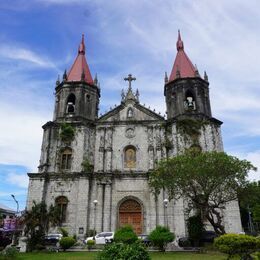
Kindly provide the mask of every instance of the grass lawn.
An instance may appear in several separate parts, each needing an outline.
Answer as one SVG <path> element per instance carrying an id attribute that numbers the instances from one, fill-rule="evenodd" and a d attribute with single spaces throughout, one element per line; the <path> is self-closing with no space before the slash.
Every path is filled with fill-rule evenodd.
<path id="1" fill-rule="evenodd" d="M 94 259 L 97 254 L 96 252 L 62 252 L 58 253 L 21 253 L 17 259 L 22 260 L 27 260 L 31 259 L 40 260 L 81 260 L 90 260 Z M 178 252 L 172 252 L 162 253 L 156 252 L 152 252 L 150 253 L 152 260 L 173 260 L 177 259 L 188 260 L 201 260 L 205 259 L 213 260 L 226 259 L 226 256 L 218 253 L 209 253 L 205 254 L 193 253 L 184 252 L 186 253 Z"/>

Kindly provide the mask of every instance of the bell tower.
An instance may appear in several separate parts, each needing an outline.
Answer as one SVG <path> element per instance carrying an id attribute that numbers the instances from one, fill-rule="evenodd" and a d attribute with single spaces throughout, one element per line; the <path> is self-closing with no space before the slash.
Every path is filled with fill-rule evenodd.
<path id="1" fill-rule="evenodd" d="M 178 39 L 176 45 L 177 49 L 177 53 L 171 73 L 169 79 L 165 74 L 165 81 L 164 94 L 166 99 L 167 115 L 167 120 L 176 119 L 180 117 L 187 116 L 205 118 L 211 118 L 211 111 L 209 95 L 209 85 L 208 78 L 206 72 L 204 74 L 204 78 L 201 77 L 196 66 L 194 66 L 187 55 L 184 50 L 184 44 L 181 38 L 180 31 L 178 31 Z"/>
<path id="2" fill-rule="evenodd" d="M 82 35 L 82 39 L 78 49 L 78 54 L 71 68 L 67 74 L 66 70 L 64 71 L 62 82 L 58 79 L 56 83 L 55 94 L 55 102 L 54 121 L 64 121 L 64 119 L 71 121 L 78 121 L 82 120 L 93 121 L 97 118 L 98 114 L 98 109 L 100 94 L 100 90 L 98 86 L 97 76 L 93 81 L 86 59 L 85 54 L 85 50 L 84 35 Z"/>

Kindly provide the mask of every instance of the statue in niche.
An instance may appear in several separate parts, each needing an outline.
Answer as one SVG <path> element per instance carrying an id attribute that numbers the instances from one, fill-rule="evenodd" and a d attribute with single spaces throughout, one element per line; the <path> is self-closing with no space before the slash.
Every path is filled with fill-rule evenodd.
<path id="1" fill-rule="evenodd" d="M 107 143 L 107 147 L 112 147 L 112 130 L 108 129 L 110 130 L 108 130 L 106 135 L 107 135 L 106 141 Z"/>
<path id="2" fill-rule="evenodd" d="M 100 147 L 104 147 L 104 138 L 103 133 L 100 137 Z"/>
<path id="3" fill-rule="evenodd" d="M 136 166 L 136 151 L 134 147 L 130 147 L 125 150 L 124 164 L 126 168 L 135 168 Z"/>
<path id="4" fill-rule="evenodd" d="M 153 133 L 152 128 L 148 128 L 148 143 L 149 145 L 153 145 Z"/>
<path id="5" fill-rule="evenodd" d="M 160 129 L 158 129 L 156 135 L 156 141 L 157 147 L 160 147 L 161 146 L 161 142 Z"/>
<path id="6" fill-rule="evenodd" d="M 133 116 L 133 109 L 131 108 L 129 108 L 127 112 L 127 118 L 132 118 Z"/>

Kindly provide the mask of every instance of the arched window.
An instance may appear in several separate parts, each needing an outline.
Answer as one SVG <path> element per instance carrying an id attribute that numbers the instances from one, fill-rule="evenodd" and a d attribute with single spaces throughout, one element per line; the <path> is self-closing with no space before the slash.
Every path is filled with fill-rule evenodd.
<path id="1" fill-rule="evenodd" d="M 127 147 L 126 148 L 124 154 L 124 167 L 127 168 L 135 168 L 136 166 L 136 148 L 133 146 L 129 146 Z"/>
<path id="2" fill-rule="evenodd" d="M 185 95 L 185 99 L 184 104 L 186 109 L 189 110 L 195 110 L 196 106 L 195 108 L 195 99 L 193 94 L 191 90 L 187 90 Z"/>
<path id="3" fill-rule="evenodd" d="M 65 170 L 69 170 L 71 168 L 72 154 L 72 150 L 69 148 L 67 148 L 62 152 L 61 157 L 61 169 Z"/>
<path id="4" fill-rule="evenodd" d="M 130 107 L 127 111 L 127 118 L 132 118 L 133 116 L 133 109 L 131 108 Z"/>
<path id="5" fill-rule="evenodd" d="M 76 98 L 74 94 L 70 94 L 68 97 L 67 101 L 66 112 L 69 113 L 74 113 L 75 111 L 75 104 Z"/>
<path id="6" fill-rule="evenodd" d="M 68 202 L 68 199 L 64 196 L 60 196 L 56 198 L 55 203 L 59 211 L 59 217 L 60 223 L 61 223 L 66 221 L 66 214 Z"/>

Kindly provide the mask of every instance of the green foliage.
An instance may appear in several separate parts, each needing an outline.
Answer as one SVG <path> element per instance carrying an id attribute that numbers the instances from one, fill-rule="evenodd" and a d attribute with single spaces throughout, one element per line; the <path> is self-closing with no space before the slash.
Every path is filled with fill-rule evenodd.
<path id="1" fill-rule="evenodd" d="M 232 234 L 225 234 L 215 239 L 214 244 L 215 247 L 221 252 L 227 254 L 229 258 L 234 257 L 232 256 L 238 255 L 243 259 L 248 259 L 249 258 L 251 253 L 255 252 L 257 249 L 257 239 L 254 237 L 246 235 Z"/>
<path id="2" fill-rule="evenodd" d="M 188 230 L 189 238 L 193 243 L 194 246 L 198 246 L 199 245 L 199 241 L 201 237 L 202 233 L 204 229 L 204 225 L 201 219 L 201 217 L 200 215 L 197 215 L 189 217 L 187 225 Z"/>
<path id="3" fill-rule="evenodd" d="M 149 260 L 151 259 L 149 255 L 147 250 L 141 242 L 137 241 L 134 241 L 136 242 L 130 244 L 118 243 L 114 243 L 106 245 L 103 251 L 98 255 L 97 260 Z"/>
<path id="4" fill-rule="evenodd" d="M 82 163 L 82 165 L 81 163 L 84 172 L 87 173 L 93 173 L 94 168 L 93 164 L 91 164 L 89 160 L 87 159 L 89 158 L 85 158 Z"/>
<path id="5" fill-rule="evenodd" d="M 134 232 L 132 227 L 128 225 L 127 225 L 120 228 L 115 232 L 114 237 L 114 241 L 120 243 L 120 242 L 124 243 L 129 244 L 133 243 L 138 240 L 138 238 L 136 234 Z"/>
<path id="6" fill-rule="evenodd" d="M 149 238 L 153 245 L 159 248 L 160 251 L 165 251 L 165 246 L 166 248 L 167 243 L 171 242 L 175 239 L 175 235 L 172 233 L 170 231 L 167 227 L 162 226 L 158 226 L 149 234 Z"/>
<path id="7" fill-rule="evenodd" d="M 65 228 L 61 227 L 60 226 L 59 230 L 61 233 L 63 237 L 68 237 L 69 236 L 68 232 Z"/>
<path id="8" fill-rule="evenodd" d="M 70 236 L 66 237 L 62 237 L 60 241 L 59 242 L 61 247 L 64 251 L 68 249 L 73 246 L 76 242 L 76 241 L 73 237 L 69 237 Z"/>
<path id="9" fill-rule="evenodd" d="M 23 216 L 23 220 L 22 221 L 25 226 L 25 227 L 24 231 L 26 236 L 28 236 L 28 250 L 30 251 L 35 250 L 37 245 L 42 245 L 44 242 L 44 236 L 48 231 L 50 225 L 56 225 L 59 221 L 59 212 L 56 207 L 55 207 L 51 205 L 48 211 L 46 204 L 42 202 L 37 204 L 34 200 L 33 205 L 31 210 L 25 212 Z"/>
<path id="10" fill-rule="evenodd" d="M 227 202 L 237 199 L 237 189 L 243 187 L 247 184 L 247 175 L 250 170 L 256 170 L 256 168 L 249 162 L 245 160 L 240 160 L 236 157 L 230 156 L 223 152 L 199 152 L 195 150 L 187 150 L 184 154 L 165 160 L 159 162 L 155 170 L 150 173 L 149 178 L 149 185 L 155 194 L 159 194 L 162 189 L 165 189 L 169 195 L 169 199 L 182 196 L 187 197 L 192 203 L 191 208 L 196 207 L 212 225 L 216 233 L 221 234 L 225 233 L 224 226 L 222 222 L 222 215 L 218 209 L 224 209 Z"/>
<path id="11" fill-rule="evenodd" d="M 2 256 L 4 260 L 5 259 L 16 259 L 18 254 L 18 252 L 17 248 L 13 246 L 10 246 L 8 247 L 4 250 L 1 252 L 0 257 Z"/>
<path id="12" fill-rule="evenodd" d="M 75 128 L 71 125 L 67 123 L 63 123 L 62 125 L 61 123 L 60 132 L 60 136 L 61 140 L 65 142 L 69 142 L 73 140 L 75 133 Z"/>
<path id="13" fill-rule="evenodd" d="M 247 228 L 248 224 L 248 220 L 249 210 L 253 213 L 252 215 L 254 223 L 255 222 L 260 222 L 260 181 L 256 182 L 248 182 L 246 186 L 238 190 L 238 197 L 241 213 L 242 223 L 245 228 Z"/>
<path id="14" fill-rule="evenodd" d="M 94 245 L 95 247 L 95 240 L 88 240 L 87 242 L 87 246 L 89 250 L 93 248 Z"/>
<path id="15" fill-rule="evenodd" d="M 198 120 L 187 118 L 186 119 L 178 120 L 177 123 L 177 130 L 183 134 L 185 138 L 190 137 L 193 143 L 197 143 L 198 141 L 198 137 L 199 137 L 202 126 L 208 124 L 208 122 L 204 120 Z"/>

